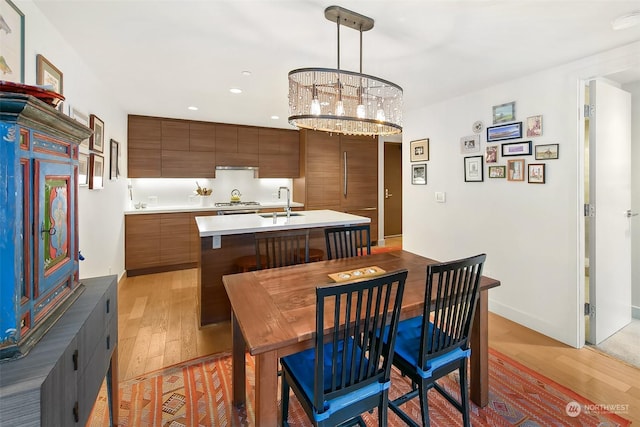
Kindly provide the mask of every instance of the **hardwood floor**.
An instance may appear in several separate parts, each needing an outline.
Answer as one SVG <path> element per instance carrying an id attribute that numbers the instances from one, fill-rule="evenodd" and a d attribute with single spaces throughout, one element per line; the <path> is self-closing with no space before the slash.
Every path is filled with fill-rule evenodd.
<path id="1" fill-rule="evenodd" d="M 197 269 L 125 278 L 119 284 L 118 304 L 119 326 L 119 380 L 125 380 L 147 372 L 197 357 L 231 350 L 230 323 L 223 323 L 198 329 L 196 311 Z M 640 370 L 610 357 L 591 348 L 574 349 L 492 313 L 489 320 L 490 347 L 495 349 L 600 405 L 628 405 L 628 411 L 619 414 L 636 424 L 640 424 Z"/>

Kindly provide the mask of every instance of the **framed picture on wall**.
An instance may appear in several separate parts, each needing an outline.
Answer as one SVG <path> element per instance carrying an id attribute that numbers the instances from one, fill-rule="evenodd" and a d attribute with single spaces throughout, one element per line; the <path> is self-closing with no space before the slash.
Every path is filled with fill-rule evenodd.
<path id="1" fill-rule="evenodd" d="M 83 187 L 89 185 L 89 157 L 87 154 L 80 152 L 79 155 L 78 181 L 79 186 Z"/>
<path id="2" fill-rule="evenodd" d="M 535 145 L 535 160 L 544 160 L 559 159 L 559 144 L 545 144 L 543 145 Z"/>
<path id="3" fill-rule="evenodd" d="M 63 73 L 42 55 L 38 54 L 36 57 L 36 84 L 50 86 L 53 91 L 62 95 L 63 93 Z"/>
<path id="4" fill-rule="evenodd" d="M 3 23 L 0 35 L 2 58 L 4 62 L 2 75 L 0 79 L 15 83 L 24 83 L 24 44 L 25 16 L 11 0 L 0 0 L 0 13 Z"/>
<path id="5" fill-rule="evenodd" d="M 507 181 L 524 181 L 524 177 L 525 169 L 524 171 L 525 161 L 522 159 L 515 160 L 508 160 L 507 165 Z"/>
<path id="6" fill-rule="evenodd" d="M 495 163 L 497 162 L 498 152 L 498 146 L 487 146 L 485 150 L 485 162 L 488 163 Z"/>
<path id="7" fill-rule="evenodd" d="M 469 157 L 464 157 L 464 174 L 465 182 L 483 182 L 483 156 L 473 156 Z"/>
<path id="8" fill-rule="evenodd" d="M 429 161 L 429 138 L 424 139 L 416 140 L 410 142 L 410 149 L 411 151 L 410 156 L 411 162 L 420 161 Z"/>
<path id="9" fill-rule="evenodd" d="M 102 153 L 104 152 L 104 122 L 94 114 L 90 114 L 90 127 L 93 131 L 89 141 L 91 150 Z"/>
<path id="10" fill-rule="evenodd" d="M 532 155 L 532 141 L 524 141 L 522 142 L 510 143 L 503 143 L 502 146 L 502 153 L 501 153 L 503 157 L 511 156 L 515 156 Z"/>
<path id="11" fill-rule="evenodd" d="M 110 143 L 110 180 L 116 180 L 119 174 L 118 162 L 119 150 L 119 143 L 111 138 Z"/>
<path id="12" fill-rule="evenodd" d="M 536 137 L 542 135 L 542 115 L 537 115 L 526 118 L 526 122 L 527 126 L 526 135 L 528 137 Z"/>
<path id="13" fill-rule="evenodd" d="M 89 185 L 89 189 L 103 189 L 104 164 L 104 158 L 100 155 L 91 152 L 90 156 Z"/>
<path id="14" fill-rule="evenodd" d="M 427 181 L 427 163 L 422 163 L 420 164 L 416 164 L 412 165 L 412 184 L 417 185 L 426 185 Z"/>
<path id="15" fill-rule="evenodd" d="M 522 138 L 522 122 L 516 122 L 518 123 L 513 123 L 502 125 L 487 127 L 487 142 L 515 139 Z"/>
<path id="16" fill-rule="evenodd" d="M 536 184 L 545 184 L 545 164 L 528 164 L 528 182 Z"/>
<path id="17" fill-rule="evenodd" d="M 466 154 L 480 152 L 480 138 L 478 134 L 474 135 L 471 135 L 460 138 L 460 150 L 461 154 Z"/>
<path id="18" fill-rule="evenodd" d="M 488 171 L 488 177 L 491 178 L 505 178 L 506 176 L 506 167 L 504 166 L 489 166 Z"/>
<path id="19" fill-rule="evenodd" d="M 510 122 L 515 120 L 515 102 L 510 102 L 503 104 L 493 106 L 493 124 L 496 124 Z"/>

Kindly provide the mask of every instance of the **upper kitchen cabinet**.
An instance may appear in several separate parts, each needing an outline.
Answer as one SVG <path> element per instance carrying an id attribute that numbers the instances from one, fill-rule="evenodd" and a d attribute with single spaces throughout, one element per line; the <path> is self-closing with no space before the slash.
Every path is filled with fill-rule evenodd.
<path id="1" fill-rule="evenodd" d="M 259 167 L 259 178 L 294 178 L 299 176 L 299 133 L 294 130 L 267 128 L 229 124 L 129 115 L 128 120 L 128 177 L 135 178 L 174 177 L 174 178 L 189 177 L 215 178 L 215 166 L 244 167 Z"/>
<path id="2" fill-rule="evenodd" d="M 216 166 L 250 166 L 254 167 L 258 165 L 258 128 L 244 126 L 225 124 L 216 124 Z"/>
<path id="3" fill-rule="evenodd" d="M 127 142 L 128 152 L 128 177 L 133 178 L 139 178 L 148 177 L 150 178 L 161 177 L 162 125 L 158 118 L 142 116 L 128 115 L 128 138 Z"/>
<path id="4" fill-rule="evenodd" d="M 259 178 L 295 178 L 299 176 L 299 149 L 300 143 L 298 131 L 282 129 L 263 128 L 259 128 Z"/>
<path id="5" fill-rule="evenodd" d="M 144 178 L 167 177 L 171 178 L 192 177 L 215 178 L 215 145 L 216 127 L 214 123 L 198 122 L 129 115 L 128 124 L 128 178 Z"/>
<path id="6" fill-rule="evenodd" d="M 216 152 L 216 126 L 214 123 L 202 122 L 189 122 L 189 150 L 196 152 Z"/>
<path id="7" fill-rule="evenodd" d="M 161 122 L 161 146 L 162 150 L 183 151 L 190 151 L 190 125 L 188 121 L 170 120 L 163 119 Z"/>

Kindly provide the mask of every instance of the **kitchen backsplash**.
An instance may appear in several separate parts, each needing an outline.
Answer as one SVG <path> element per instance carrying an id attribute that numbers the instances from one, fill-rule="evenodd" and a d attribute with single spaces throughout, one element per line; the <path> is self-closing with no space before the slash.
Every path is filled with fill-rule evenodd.
<path id="1" fill-rule="evenodd" d="M 242 195 L 241 201 L 259 201 L 264 202 L 278 200 L 278 187 L 287 185 L 293 192 L 291 179 L 259 178 L 254 178 L 254 172 L 250 170 L 217 170 L 215 179 L 191 178 L 133 178 L 129 180 L 131 186 L 132 204 L 139 203 L 145 203 L 149 206 L 179 206 L 200 205 L 200 201 L 194 192 L 197 187 L 196 182 L 202 187 L 213 188 L 213 198 L 215 202 L 229 202 L 232 190 L 238 189 Z"/>

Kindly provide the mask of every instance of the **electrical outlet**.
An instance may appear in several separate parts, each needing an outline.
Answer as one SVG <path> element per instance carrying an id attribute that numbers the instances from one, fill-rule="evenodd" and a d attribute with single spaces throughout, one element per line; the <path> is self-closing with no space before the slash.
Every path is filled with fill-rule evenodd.
<path id="1" fill-rule="evenodd" d="M 214 235 L 212 239 L 212 249 L 217 249 L 221 248 L 221 236 L 219 235 Z"/>

